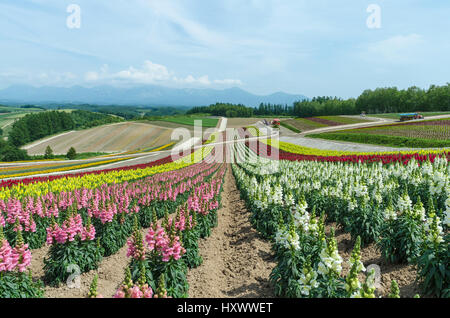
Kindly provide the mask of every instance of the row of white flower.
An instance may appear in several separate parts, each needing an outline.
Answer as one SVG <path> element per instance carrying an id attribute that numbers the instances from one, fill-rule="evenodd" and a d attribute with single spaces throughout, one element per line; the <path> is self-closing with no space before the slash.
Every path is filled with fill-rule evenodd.
<path id="1" fill-rule="evenodd" d="M 426 162 L 419 166 L 417 162 L 412 160 L 406 165 L 398 163 L 388 165 L 378 164 L 352 164 L 337 162 L 321 162 L 303 161 L 299 162 L 270 160 L 259 157 L 250 161 L 241 162 L 237 172 L 249 189 L 250 195 L 259 209 L 264 210 L 271 204 L 277 204 L 291 206 L 295 205 L 294 198 L 294 193 L 307 193 L 313 190 L 319 190 L 323 196 L 330 196 L 344 199 L 348 204 L 348 210 L 351 211 L 357 207 L 359 203 L 367 203 L 371 199 L 380 204 L 386 195 L 393 195 L 397 197 L 394 206 L 383 212 L 386 219 L 395 219 L 397 215 L 412 209 L 412 203 L 407 193 L 397 193 L 401 183 L 425 188 L 432 197 L 445 200 L 445 216 L 443 223 L 450 227 L 450 166 L 445 158 L 437 158 L 434 163 Z M 425 222 L 425 210 L 414 211 L 421 214 L 421 218 Z"/>

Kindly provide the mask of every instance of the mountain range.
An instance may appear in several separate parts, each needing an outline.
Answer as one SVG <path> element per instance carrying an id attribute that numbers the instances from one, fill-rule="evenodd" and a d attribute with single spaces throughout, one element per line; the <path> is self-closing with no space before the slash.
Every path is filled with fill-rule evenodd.
<path id="1" fill-rule="evenodd" d="M 292 105 L 294 102 L 306 99 L 305 95 L 295 95 L 282 92 L 278 92 L 268 95 L 256 95 L 236 87 L 222 90 L 212 89 L 196 89 L 188 88 L 182 89 L 165 87 L 153 85 L 130 87 L 97 86 L 93 87 L 73 86 L 68 88 L 62 87 L 53 87 L 49 86 L 37 87 L 26 85 L 13 85 L 0 91 L 0 103 L 7 104 L 47 104 L 51 103 L 78 104 L 117 105 L 150 106 L 204 106 L 217 103 L 217 102 L 239 104 L 256 107 L 261 103 L 282 104 Z"/>

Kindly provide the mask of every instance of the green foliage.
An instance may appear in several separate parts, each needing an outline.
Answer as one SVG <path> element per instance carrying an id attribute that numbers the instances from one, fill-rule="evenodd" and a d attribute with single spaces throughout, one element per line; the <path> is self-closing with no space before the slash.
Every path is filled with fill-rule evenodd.
<path id="1" fill-rule="evenodd" d="M 195 125 L 195 121 L 196 121 L 200 120 L 203 127 L 216 127 L 218 123 L 218 119 L 214 118 L 210 118 L 191 116 L 174 116 L 172 117 L 164 117 L 157 119 L 160 121 L 164 121 L 183 125 L 187 125 L 191 126 Z"/>
<path id="2" fill-rule="evenodd" d="M 392 280 L 391 285 L 391 291 L 389 295 L 387 296 L 390 298 L 400 298 L 400 291 L 397 282 L 394 280 Z"/>
<path id="3" fill-rule="evenodd" d="M 24 272 L 21 273 L 17 272 L 0 272 L 0 298 L 44 298 L 44 288 L 42 282 L 39 280 L 35 282 L 32 280 L 31 269 L 28 274 Z"/>
<path id="4" fill-rule="evenodd" d="M 379 207 L 373 203 L 373 205 L 366 204 L 362 201 L 355 210 L 350 213 L 346 213 L 346 216 L 344 217 L 343 224 L 346 231 L 350 233 L 353 240 L 360 236 L 361 242 L 363 246 L 375 241 L 379 236 L 381 227 L 384 222 L 382 215 L 379 212 Z"/>
<path id="5" fill-rule="evenodd" d="M 450 262 L 450 235 L 448 232 L 445 236 L 443 241 L 437 244 L 428 244 L 425 248 L 421 256 L 417 259 L 418 275 L 417 277 L 420 281 L 423 292 L 427 295 L 434 295 L 438 297 L 450 298 L 450 270 L 449 266 Z"/>
<path id="6" fill-rule="evenodd" d="M 381 251 L 383 258 L 390 263 L 413 263 L 420 254 L 420 249 L 422 242 L 423 233 L 422 220 L 413 217 L 408 213 L 403 213 L 394 220 L 388 220 L 384 222 L 381 231 L 379 240 L 377 242 L 378 247 Z"/>
<path id="7" fill-rule="evenodd" d="M 102 125 L 124 121 L 122 119 L 116 116 L 94 112 L 87 111 L 83 110 L 75 110 L 70 113 L 70 117 L 71 117 L 74 123 L 74 128 L 89 128 Z"/>
<path id="8" fill-rule="evenodd" d="M 76 151 L 74 147 L 71 147 L 68 151 L 66 155 L 66 156 L 69 160 L 73 160 L 75 159 L 77 155 Z"/>
<path id="9" fill-rule="evenodd" d="M 46 148 L 44 156 L 45 159 L 52 159 L 54 158 L 53 151 L 49 145 Z"/>
<path id="10" fill-rule="evenodd" d="M 103 256 L 109 256 L 114 254 L 119 251 L 119 249 L 123 247 L 132 233 L 132 218 L 124 213 L 118 214 L 120 215 L 115 215 L 113 220 L 104 224 L 98 219 L 96 218 L 93 220 L 96 231 L 96 236 L 100 241 Z"/>
<path id="11" fill-rule="evenodd" d="M 97 269 L 102 258 L 100 244 L 95 241 L 81 241 L 78 237 L 73 241 L 62 244 L 56 243 L 52 244 L 49 251 L 48 257 L 44 259 L 44 269 L 45 273 L 44 277 L 44 281 L 54 286 L 58 286 L 59 284 L 64 282 L 73 274 L 77 274 L 76 266 L 78 266 L 79 274 L 92 270 Z"/>
<path id="12" fill-rule="evenodd" d="M 19 148 L 14 146 L 9 143 L 5 142 L 4 140 L 0 139 L 0 161 L 4 161 L 8 162 L 13 161 L 17 161 L 26 160 L 30 158 L 27 154 L 26 150 L 19 149 Z"/>
<path id="13" fill-rule="evenodd" d="M 301 130 L 298 129 L 288 124 L 283 121 L 282 122 L 281 120 L 280 125 L 296 133 L 301 133 Z"/>
<path id="14" fill-rule="evenodd" d="M 96 274 L 90 286 L 89 292 L 88 294 L 88 298 L 96 298 L 98 295 L 97 289 L 98 283 L 98 274 Z"/>
<path id="15" fill-rule="evenodd" d="M 115 116 L 81 110 L 76 110 L 71 112 L 59 111 L 48 111 L 28 114 L 14 122 L 8 138 L 9 142 L 13 145 L 18 147 L 30 142 L 40 139 L 44 137 L 77 128 L 87 128 L 110 123 L 119 122 L 123 120 Z"/>
<path id="16" fill-rule="evenodd" d="M 293 115 L 300 117 L 304 117 L 360 114 L 364 111 L 369 114 L 406 112 L 427 111 L 450 111 L 450 82 L 446 85 L 440 86 L 432 85 L 427 91 L 414 86 L 404 90 L 399 90 L 395 87 L 387 88 L 378 88 L 374 90 L 366 90 L 356 99 L 341 100 L 335 97 L 317 97 L 312 99 L 294 103 Z"/>
<path id="17" fill-rule="evenodd" d="M 221 116 L 233 118 L 234 117 L 252 117 L 254 113 L 254 109 L 240 104 L 237 105 L 228 103 L 218 103 L 208 106 L 198 107 L 194 107 L 187 112 L 187 114 L 209 113 L 214 116 Z"/>
<path id="18" fill-rule="evenodd" d="M 66 112 L 51 111 L 47 112 L 30 113 L 16 121 L 13 125 L 9 135 L 9 141 L 16 146 L 21 146 L 29 142 L 43 138 L 43 137 L 58 133 L 62 131 L 73 129 L 75 126 L 74 122 L 69 113 Z"/>

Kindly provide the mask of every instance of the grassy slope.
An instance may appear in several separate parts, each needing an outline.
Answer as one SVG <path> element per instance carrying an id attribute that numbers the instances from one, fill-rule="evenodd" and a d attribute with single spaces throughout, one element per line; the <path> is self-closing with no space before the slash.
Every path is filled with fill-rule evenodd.
<path id="1" fill-rule="evenodd" d="M 369 114 L 366 116 L 382 118 L 395 119 L 400 119 L 399 113 L 388 113 L 384 114 Z M 425 117 L 430 116 L 436 116 L 450 114 L 450 112 L 421 112 L 421 114 L 425 116 Z"/>
<path id="2" fill-rule="evenodd" d="M 178 124 L 185 125 L 194 126 L 194 121 L 197 120 L 201 120 L 202 122 L 202 126 L 205 127 L 216 127 L 219 120 L 219 119 L 215 118 L 195 117 L 185 116 L 181 116 L 179 117 L 172 117 L 162 118 L 158 120 L 161 121 L 165 121 Z"/>
<path id="3" fill-rule="evenodd" d="M 296 133 L 301 133 L 302 131 L 291 125 L 287 123 L 285 122 L 287 121 L 281 121 L 280 124 L 282 126 L 285 128 L 290 130 Z"/>

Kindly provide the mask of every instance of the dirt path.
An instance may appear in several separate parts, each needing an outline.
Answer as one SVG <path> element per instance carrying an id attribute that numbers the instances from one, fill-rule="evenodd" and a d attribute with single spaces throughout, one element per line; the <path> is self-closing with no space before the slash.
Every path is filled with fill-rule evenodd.
<path id="1" fill-rule="evenodd" d="M 204 261 L 202 265 L 188 272 L 189 292 L 189 298 L 211 297 L 216 298 L 228 298 L 253 297 L 257 298 L 274 297 L 273 292 L 268 280 L 271 271 L 275 265 L 271 250 L 270 243 L 260 238 L 249 222 L 250 212 L 246 210 L 244 201 L 240 197 L 236 184 L 229 165 L 225 178 L 224 189 L 222 196 L 223 207 L 218 212 L 218 227 L 213 229 L 211 237 L 199 241 L 199 249 Z"/>

